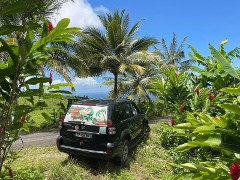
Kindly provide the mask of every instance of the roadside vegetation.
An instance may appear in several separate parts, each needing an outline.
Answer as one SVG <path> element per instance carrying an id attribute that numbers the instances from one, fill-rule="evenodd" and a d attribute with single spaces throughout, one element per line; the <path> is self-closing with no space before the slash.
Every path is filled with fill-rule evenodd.
<path id="1" fill-rule="evenodd" d="M 47 15 L 62 6 L 61 2 L 56 0 L 12 0 L 0 2 L 0 40 L 1 44 L 0 79 L 0 179 L 74 179 L 174 179 L 211 179 L 238 180 L 240 176 L 240 125 L 240 68 L 232 66 L 233 58 L 240 58 L 239 46 L 228 52 L 223 48 L 229 40 L 223 40 L 218 49 L 209 44 L 210 56 L 204 57 L 191 45 L 187 45 L 193 52 L 188 54 L 191 59 L 184 62 L 185 54 L 183 47 L 186 37 L 178 48 L 175 33 L 169 48 L 163 38 L 160 42 L 154 37 L 135 38 L 142 19 L 133 26 L 129 27 L 129 14 L 125 14 L 124 10 L 99 16 L 105 31 L 90 27 L 83 30 L 79 28 L 68 28 L 70 20 L 66 18 L 62 19 L 54 28 Z M 150 120 L 170 114 L 172 119 L 170 126 L 169 123 L 152 125 L 152 131 L 150 137 L 140 142 L 137 147 L 133 149 L 126 169 L 116 166 L 114 162 L 108 162 L 83 158 L 78 159 L 70 158 L 65 154 L 58 152 L 56 147 L 33 147 L 23 150 L 19 153 L 10 151 L 12 143 L 19 138 L 19 133 L 23 131 L 30 131 L 40 127 L 41 130 L 57 127 L 59 119 L 66 111 L 67 101 L 65 95 L 71 95 L 71 92 L 59 89 L 66 86 L 74 88 L 71 82 L 69 69 L 74 72 L 77 77 L 98 76 L 106 72 L 112 73 L 114 77 L 106 77 L 102 84 L 113 87 L 107 97 L 134 99 L 141 109 L 145 111 Z M 52 84 L 52 73 L 47 77 L 44 73 L 47 69 L 60 74 L 68 83 Z M 158 44 L 163 46 L 160 49 L 156 48 Z M 148 51 L 150 47 L 154 48 L 153 52 Z M 157 97 L 153 102 L 150 96 Z M 193 66 L 195 64 L 203 65 L 199 67 Z M 48 87 L 43 85 L 49 83 Z"/>

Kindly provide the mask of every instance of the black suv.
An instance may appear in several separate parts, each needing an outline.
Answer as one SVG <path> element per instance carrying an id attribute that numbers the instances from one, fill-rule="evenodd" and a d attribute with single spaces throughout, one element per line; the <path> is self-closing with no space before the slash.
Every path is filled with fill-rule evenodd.
<path id="1" fill-rule="evenodd" d="M 121 164 L 125 165 L 128 155 L 129 149 L 133 147 L 142 137 L 150 132 L 150 128 L 148 124 L 148 121 L 142 111 L 140 111 L 136 104 L 129 100 L 107 99 L 88 99 L 75 102 L 68 106 L 68 111 L 62 118 L 59 126 L 60 128 L 60 135 L 57 139 L 57 146 L 59 151 L 67 153 L 70 155 L 85 156 L 103 159 L 109 159 L 117 157 L 121 160 Z"/>

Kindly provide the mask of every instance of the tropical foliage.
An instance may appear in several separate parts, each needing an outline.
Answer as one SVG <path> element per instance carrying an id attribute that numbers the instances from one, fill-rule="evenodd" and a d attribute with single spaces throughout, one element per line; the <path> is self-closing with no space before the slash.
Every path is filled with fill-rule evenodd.
<path id="1" fill-rule="evenodd" d="M 9 153 L 12 143 L 19 138 L 18 133 L 23 130 L 28 131 L 30 126 L 35 126 L 35 124 L 25 123 L 25 115 L 46 105 L 43 99 L 40 99 L 35 103 L 32 96 L 42 94 L 44 93 L 41 87 L 37 89 L 32 89 L 30 85 L 38 85 L 42 83 L 50 82 L 51 84 L 52 79 L 39 75 L 38 70 L 36 66 L 41 64 L 52 58 L 51 54 L 48 53 L 49 48 L 48 44 L 57 41 L 66 41 L 71 42 L 73 37 L 65 34 L 69 32 L 80 30 L 79 28 L 66 28 L 69 24 L 70 20 L 66 19 L 61 20 L 53 30 L 49 31 L 49 25 L 47 21 L 44 21 L 42 29 L 40 24 L 35 24 L 28 20 L 31 18 L 30 10 L 38 5 L 39 1 L 14 0 L 12 1 L 1 2 L 0 15 L 9 15 L 18 13 L 21 17 L 22 21 L 21 25 L 4 24 L 0 28 L 0 36 L 7 35 L 14 33 L 16 31 L 21 32 L 21 38 L 19 39 L 17 44 L 7 44 L 3 38 L 0 38 L 1 45 L 0 52 L 8 54 L 8 59 L 6 63 L 0 62 L 0 86 L 1 84 L 0 93 L 1 93 L 0 100 L 1 100 L 0 107 L 0 177 L 4 179 L 8 178 L 12 178 L 11 163 L 15 156 L 15 153 Z M 49 87 L 47 92 L 45 98 L 54 97 L 62 97 L 62 94 L 71 93 L 67 91 L 55 90 L 52 89 L 59 89 L 60 86 L 68 86 L 73 87 L 73 84 L 64 83 L 66 84 L 56 84 Z M 30 105 L 16 105 L 15 100 L 19 97 L 23 97 L 32 104 Z M 35 30 L 39 32 L 41 36 L 40 40 L 34 41 L 34 34 Z M 39 3 L 43 6 L 47 5 L 44 3 Z M 56 47 L 50 47 L 53 49 Z"/>
<path id="2" fill-rule="evenodd" d="M 237 56 L 236 48 L 230 53 L 224 52 L 224 45 L 228 40 L 223 40 L 218 51 L 210 44 L 208 46 L 212 56 L 205 58 L 191 46 L 188 46 L 194 51 L 188 55 L 194 60 L 200 62 L 204 65 L 204 70 L 196 67 L 190 67 L 201 74 L 195 80 L 194 76 L 186 72 L 174 73 L 173 69 L 164 74 L 166 79 L 153 79 L 152 87 L 152 91 L 156 91 L 159 95 L 159 98 L 172 105 L 167 107 L 172 107 L 174 113 L 172 124 L 175 129 L 175 136 L 189 137 L 189 140 L 175 149 L 175 152 L 188 151 L 192 149 L 197 149 L 210 148 L 211 154 L 200 154 L 203 161 L 199 164 L 189 162 L 179 165 L 173 165 L 176 167 L 181 167 L 188 170 L 184 173 L 175 178 L 177 179 L 183 177 L 186 179 L 238 179 L 239 175 L 239 142 L 239 124 L 240 118 L 239 96 L 240 92 L 239 87 L 239 77 L 240 73 L 238 69 L 232 67 L 230 57 Z M 183 78 L 185 73 L 185 78 Z"/>

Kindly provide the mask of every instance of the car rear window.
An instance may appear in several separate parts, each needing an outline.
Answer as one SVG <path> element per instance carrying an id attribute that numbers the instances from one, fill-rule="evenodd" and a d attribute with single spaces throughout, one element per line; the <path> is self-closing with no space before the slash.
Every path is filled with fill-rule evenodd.
<path id="1" fill-rule="evenodd" d="M 68 111 L 65 117 L 64 122 L 68 122 L 72 121 L 79 122 L 84 122 L 85 125 L 94 125 L 107 126 L 107 106 L 97 106 L 79 105 L 72 105 L 68 110 Z"/>

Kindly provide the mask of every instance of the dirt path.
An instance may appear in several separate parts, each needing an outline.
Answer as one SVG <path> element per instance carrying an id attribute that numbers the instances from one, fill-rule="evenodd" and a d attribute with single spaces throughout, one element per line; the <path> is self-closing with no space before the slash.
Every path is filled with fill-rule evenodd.
<path id="1" fill-rule="evenodd" d="M 20 135 L 21 138 L 15 142 L 13 144 L 11 149 L 14 150 L 20 150 L 18 149 L 29 147 L 33 145 L 40 146 L 55 146 L 56 144 L 56 140 L 59 135 L 59 131 L 53 131 L 49 132 L 44 132 L 34 133 L 22 135 Z M 149 121 L 149 124 L 155 124 L 159 122 L 160 121 L 164 122 L 168 122 L 172 121 L 168 118 L 163 118 L 161 119 Z M 23 144 L 22 142 L 23 140 Z"/>

